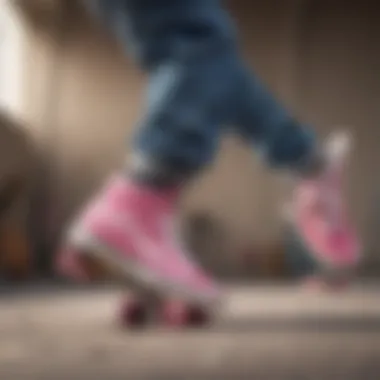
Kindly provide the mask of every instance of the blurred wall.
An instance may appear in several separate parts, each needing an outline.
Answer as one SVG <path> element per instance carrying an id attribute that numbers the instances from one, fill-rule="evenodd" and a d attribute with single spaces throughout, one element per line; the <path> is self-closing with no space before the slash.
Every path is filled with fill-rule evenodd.
<path id="1" fill-rule="evenodd" d="M 376 177 L 376 163 L 380 162 L 379 123 L 380 115 L 375 103 L 380 95 L 380 78 L 375 70 L 379 65 L 380 27 L 376 18 L 377 2 L 342 0 L 314 0 L 258 1 L 230 0 L 231 9 L 240 27 L 244 54 L 277 96 L 300 117 L 316 125 L 323 136 L 335 124 L 347 126 L 355 136 L 356 146 L 350 170 L 352 174 L 349 185 L 350 197 L 353 202 L 353 214 L 369 245 L 369 265 L 380 263 L 379 240 L 373 227 L 375 201 L 380 202 L 380 181 Z M 34 129 L 34 133 L 49 150 L 49 164 L 52 169 L 53 196 L 56 203 L 54 214 L 58 229 L 112 168 L 122 163 L 140 112 L 144 79 L 136 68 L 122 53 L 121 47 L 99 26 L 89 20 L 72 3 L 68 15 L 48 16 L 46 22 L 29 24 L 29 49 L 26 70 L 25 114 Z M 190 189 L 185 201 L 185 211 L 208 210 L 222 221 L 228 232 L 232 252 L 252 242 L 268 247 L 282 240 L 278 207 L 285 196 L 284 189 L 288 186 L 266 169 L 248 149 L 232 137 L 226 137 L 213 167 L 202 175 Z"/>

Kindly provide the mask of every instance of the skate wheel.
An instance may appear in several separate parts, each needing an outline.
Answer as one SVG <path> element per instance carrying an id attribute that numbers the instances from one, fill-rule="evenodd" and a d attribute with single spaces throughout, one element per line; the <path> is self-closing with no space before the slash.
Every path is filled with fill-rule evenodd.
<path id="1" fill-rule="evenodd" d="M 123 303 L 120 311 L 119 320 L 123 327 L 141 327 L 145 326 L 148 322 L 149 317 L 148 315 L 148 311 L 145 304 L 141 301 L 131 299 L 133 300 L 128 300 Z"/>
<path id="2" fill-rule="evenodd" d="M 210 314 L 203 308 L 199 306 L 188 306 L 186 311 L 187 315 L 186 320 L 187 318 L 187 324 L 188 326 L 199 327 L 205 326 L 209 324 L 211 320 Z"/>
<path id="3" fill-rule="evenodd" d="M 206 310 L 201 307 L 192 305 L 187 305 L 181 302 L 168 302 L 163 306 L 162 315 L 163 323 L 168 326 L 175 327 L 201 327 L 207 325 L 210 321 L 210 317 Z"/>

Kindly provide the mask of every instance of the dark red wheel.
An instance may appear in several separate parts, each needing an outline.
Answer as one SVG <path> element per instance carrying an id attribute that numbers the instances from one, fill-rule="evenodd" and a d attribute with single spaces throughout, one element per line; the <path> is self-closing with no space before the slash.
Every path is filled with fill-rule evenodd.
<path id="1" fill-rule="evenodd" d="M 203 308 L 199 306 L 188 306 L 187 309 L 187 325 L 189 326 L 200 327 L 208 325 L 211 321 L 211 317 L 208 311 Z"/>
<path id="2" fill-rule="evenodd" d="M 162 310 L 162 320 L 163 324 L 168 326 L 175 327 L 202 327 L 208 325 L 210 322 L 210 315 L 207 310 L 199 306 L 193 305 L 189 305 L 182 302 L 175 302 L 171 301 L 164 304 Z"/>
<path id="3" fill-rule="evenodd" d="M 149 311 L 147 305 L 140 300 L 136 299 L 127 299 L 122 303 L 119 315 L 119 321 L 123 327 L 130 327 L 134 328 L 143 327 L 147 325 L 149 321 Z"/>

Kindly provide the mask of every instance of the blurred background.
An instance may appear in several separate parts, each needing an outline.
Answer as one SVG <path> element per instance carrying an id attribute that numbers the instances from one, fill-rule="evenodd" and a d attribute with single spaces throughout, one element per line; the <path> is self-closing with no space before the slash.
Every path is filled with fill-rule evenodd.
<path id="1" fill-rule="evenodd" d="M 64 286 L 54 273 L 54 252 L 64 227 L 75 211 L 111 170 L 123 160 L 125 153 L 124 140 L 128 143 L 140 114 L 145 78 L 126 56 L 111 34 L 88 16 L 77 0 L 0 0 L 0 294 L 10 314 L 0 320 L 0 339 L 4 340 L 2 330 L 14 331 L 7 341 L 12 347 L 12 337 L 21 333 L 26 321 L 15 322 L 16 315 L 34 319 L 46 328 L 45 319 L 36 312 L 30 318 L 31 301 L 35 296 L 52 315 L 62 317 L 60 291 Z M 352 134 L 355 143 L 348 169 L 347 189 L 352 215 L 364 242 L 365 256 L 360 272 L 361 279 L 376 279 L 380 271 L 380 235 L 377 230 L 380 220 L 380 178 L 377 174 L 380 160 L 380 74 L 380 7 L 376 1 L 340 0 L 232 0 L 227 3 L 239 27 L 244 55 L 274 94 L 301 119 L 316 127 L 322 137 L 337 127 L 344 127 Z M 249 309 L 247 298 L 269 312 L 272 306 L 288 310 L 287 318 L 302 312 L 320 318 L 337 303 L 335 298 L 307 303 L 308 296 L 303 296 L 296 302 L 283 286 L 272 286 L 313 272 L 314 266 L 281 217 L 279 209 L 286 197 L 289 184 L 265 168 L 252 151 L 233 136 L 225 136 L 215 165 L 204 173 L 188 190 L 183 205 L 184 235 L 201 262 L 220 278 L 234 284 L 258 283 L 257 294 L 254 287 L 232 292 L 235 306 L 242 302 L 248 315 L 257 311 Z M 378 302 L 376 286 L 353 291 L 344 310 L 371 316 L 371 323 L 363 323 L 380 339 L 380 311 L 374 309 Z M 369 338 L 357 337 L 351 342 L 329 336 L 330 343 L 321 343 L 321 349 L 340 341 L 341 345 L 360 347 L 362 360 L 349 372 L 340 372 L 333 379 L 358 379 L 364 376 L 363 370 L 380 359 L 380 345 L 365 345 Z M 85 313 L 80 307 L 82 298 L 65 298 L 64 305 L 71 305 L 81 317 L 93 309 L 92 317 L 110 303 L 109 294 L 102 291 L 96 302 L 89 295 L 83 298 L 92 300 Z M 41 301 L 38 295 L 22 298 L 37 284 L 55 288 L 48 301 Z M 8 368 L 4 380 L 22 378 L 12 374 L 14 369 L 4 358 L 0 349 L 0 368 Z M 214 378 L 213 371 L 193 372 L 188 368 L 189 378 Z M 209 353 L 215 349 L 215 341 L 199 336 Z M 242 372 L 243 364 L 231 376 L 247 378 L 258 372 Z M 312 361 L 310 377 L 300 375 L 299 379 L 313 379 L 320 375 Z M 204 366 L 218 366 L 227 353 L 223 352 L 218 360 L 210 358 Z M 57 379 L 60 373 L 42 375 L 39 368 L 37 379 Z M 185 378 L 184 360 L 175 379 Z M 154 358 L 156 339 L 147 344 Z M 261 379 L 280 378 L 263 371 Z M 302 353 L 309 344 L 299 345 L 293 351 Z M 290 378 L 295 380 L 298 368 L 295 363 Z M 260 348 L 273 344 L 263 338 Z M 174 340 L 171 347 L 186 347 Z M 194 355 L 187 342 L 186 355 Z M 58 357 L 55 369 L 65 361 Z M 373 379 L 378 379 L 380 374 L 376 368 Z M 340 352 L 337 359 L 350 357 Z M 16 324 L 11 330 L 8 317 Z M 327 363 L 331 363 L 333 356 L 326 356 Z M 264 279 L 269 288 L 259 285 Z M 289 342 L 284 337 L 284 347 L 289 347 Z"/>

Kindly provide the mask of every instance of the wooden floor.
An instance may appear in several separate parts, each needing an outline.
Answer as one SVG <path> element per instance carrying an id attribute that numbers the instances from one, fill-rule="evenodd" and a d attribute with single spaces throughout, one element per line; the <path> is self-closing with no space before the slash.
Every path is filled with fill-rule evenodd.
<path id="1" fill-rule="evenodd" d="M 357 286 L 347 293 L 331 295 L 314 295 L 293 287 L 257 286 L 231 288 L 218 320 L 212 328 L 197 331 L 177 332 L 160 329 L 138 332 L 123 331 L 115 324 L 114 311 L 118 298 L 112 290 L 94 291 L 53 291 L 37 292 L 22 296 L 9 296 L 1 298 L 0 319 L 0 380 L 64 380 L 173 379 L 201 380 L 206 379 L 309 380 L 380 380 L 380 286 Z"/>

